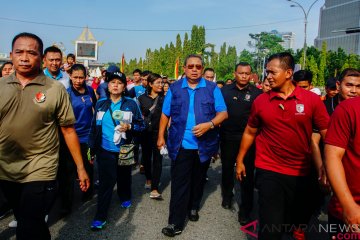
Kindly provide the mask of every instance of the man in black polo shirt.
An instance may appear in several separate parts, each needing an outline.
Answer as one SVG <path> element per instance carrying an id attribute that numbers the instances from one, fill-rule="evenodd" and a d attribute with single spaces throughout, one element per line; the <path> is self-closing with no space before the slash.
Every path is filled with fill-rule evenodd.
<path id="1" fill-rule="evenodd" d="M 222 88 L 222 93 L 228 109 L 228 113 L 229 117 L 222 124 L 220 129 L 221 145 L 220 143 L 222 166 L 222 207 L 226 209 L 231 209 L 234 183 L 234 165 L 236 161 L 236 157 L 239 150 L 240 142 L 249 117 L 252 104 L 256 97 L 262 93 L 262 91 L 249 83 L 251 75 L 251 67 L 247 62 L 242 62 L 236 65 L 234 74 L 235 80 L 232 84 L 226 85 Z M 241 182 L 241 201 L 239 215 L 239 221 L 241 225 L 244 225 L 250 221 L 249 216 L 253 206 L 254 172 L 255 146 L 248 152 L 244 162 L 247 170 L 247 176 L 245 180 Z"/>

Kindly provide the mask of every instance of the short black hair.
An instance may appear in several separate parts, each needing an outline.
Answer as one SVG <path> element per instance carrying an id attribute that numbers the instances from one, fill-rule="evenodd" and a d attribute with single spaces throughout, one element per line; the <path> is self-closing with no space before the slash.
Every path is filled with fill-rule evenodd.
<path id="1" fill-rule="evenodd" d="M 150 87 L 150 83 L 153 84 L 155 80 L 159 79 L 163 80 L 162 79 L 161 75 L 160 75 L 156 73 L 151 73 L 148 75 L 147 82 L 148 80 L 148 84 L 146 88 L 146 89 L 149 95 L 151 93 L 151 89 L 153 88 Z"/>
<path id="2" fill-rule="evenodd" d="M 336 82 L 337 82 L 337 78 L 336 77 L 332 77 L 328 79 L 327 80 L 325 86 L 326 89 L 335 90 L 337 89 Z"/>
<path id="3" fill-rule="evenodd" d="M 87 75 L 87 71 L 84 65 L 82 64 L 75 64 L 73 65 L 72 65 L 69 71 L 69 72 L 71 75 L 73 71 L 77 71 L 79 70 L 83 71 L 83 72 L 85 76 Z"/>
<path id="4" fill-rule="evenodd" d="M 342 82 L 345 77 L 351 76 L 356 77 L 360 77 L 360 71 L 354 68 L 347 68 L 343 70 L 339 76 L 338 79 L 339 82 Z"/>
<path id="5" fill-rule="evenodd" d="M 87 71 L 84 65 L 80 64 L 75 64 L 73 65 L 72 65 L 69 71 L 70 75 L 74 72 L 72 71 L 76 71 L 80 70 L 84 73 L 85 79 L 87 75 Z M 84 81 L 83 84 L 84 88 L 86 88 L 86 81 Z M 70 84 L 72 87 L 72 82 L 70 79 Z M 71 79 L 71 76 L 70 77 Z"/>
<path id="6" fill-rule="evenodd" d="M 14 45 L 17 39 L 22 38 L 29 38 L 33 39 L 38 43 L 39 47 L 39 49 L 38 49 L 40 53 L 41 56 L 43 52 L 43 41 L 36 35 L 31 33 L 25 32 L 22 33 L 20 33 L 15 36 L 12 41 L 12 51 L 14 46 Z"/>
<path id="7" fill-rule="evenodd" d="M 201 60 L 202 66 L 204 66 L 204 62 L 202 56 L 198 54 L 191 54 L 187 56 L 184 61 L 184 66 L 186 66 L 188 59 L 193 58 L 197 58 Z"/>
<path id="8" fill-rule="evenodd" d="M 235 72 L 236 72 L 238 67 L 241 66 L 245 67 L 248 66 L 249 66 L 252 73 L 252 68 L 250 64 L 247 62 L 239 62 L 239 63 L 235 65 Z"/>
<path id="9" fill-rule="evenodd" d="M 73 53 L 69 53 L 66 58 L 68 59 L 69 58 L 73 58 L 75 60 L 76 59 L 74 54 Z"/>
<path id="10" fill-rule="evenodd" d="M 49 52 L 56 53 L 60 53 L 60 54 L 62 58 L 62 52 L 58 47 L 54 46 L 49 46 L 51 47 L 47 47 L 44 51 L 44 56 Z"/>
<path id="11" fill-rule="evenodd" d="M 138 73 L 141 75 L 142 73 L 143 72 L 139 69 L 135 69 L 133 72 L 133 74 Z"/>
<path id="12" fill-rule="evenodd" d="M 216 71 L 212 68 L 205 68 L 203 72 L 204 72 L 204 73 L 208 71 L 216 73 L 214 72 Z"/>
<path id="13" fill-rule="evenodd" d="M 308 81 L 310 85 L 312 82 L 313 75 L 311 71 L 305 70 L 300 70 L 296 72 L 295 72 L 293 76 L 293 80 L 296 82 L 304 81 Z"/>
<path id="14" fill-rule="evenodd" d="M 215 84 L 220 84 L 224 86 L 225 85 L 224 81 L 220 80 L 215 82 L 217 83 Z"/>
<path id="15" fill-rule="evenodd" d="M 140 77 L 145 77 L 152 73 L 151 71 L 147 70 L 143 71 L 140 75 L 142 76 Z"/>
<path id="16" fill-rule="evenodd" d="M 277 53 L 272 55 L 268 58 L 267 63 L 275 59 L 279 59 L 281 66 L 284 70 L 285 70 L 289 69 L 294 70 L 295 66 L 295 63 L 294 58 L 290 53 L 286 52 L 280 52 L 282 53 Z"/>

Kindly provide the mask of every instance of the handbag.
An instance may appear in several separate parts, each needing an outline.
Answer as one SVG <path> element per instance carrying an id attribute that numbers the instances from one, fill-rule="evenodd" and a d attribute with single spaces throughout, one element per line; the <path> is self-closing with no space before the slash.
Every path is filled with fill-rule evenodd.
<path id="1" fill-rule="evenodd" d="M 153 104 L 149 109 L 149 115 L 145 117 L 144 118 L 145 129 L 148 131 L 152 131 L 152 127 L 151 120 L 152 116 L 155 111 L 155 108 L 157 104 L 159 97 L 158 95 L 155 100 Z"/>
<path id="2" fill-rule="evenodd" d="M 129 166 L 135 164 L 134 151 L 135 145 L 133 142 L 129 144 L 124 144 L 120 146 L 120 150 L 118 158 L 118 166 Z"/>
<path id="3" fill-rule="evenodd" d="M 124 144 L 120 146 L 120 149 L 118 157 L 118 166 L 128 166 L 133 165 L 137 162 L 135 162 L 134 151 L 135 145 L 132 139 L 131 143 L 127 144 Z M 111 107 L 109 109 L 113 123 L 115 127 L 117 126 L 112 116 L 113 114 Z"/>

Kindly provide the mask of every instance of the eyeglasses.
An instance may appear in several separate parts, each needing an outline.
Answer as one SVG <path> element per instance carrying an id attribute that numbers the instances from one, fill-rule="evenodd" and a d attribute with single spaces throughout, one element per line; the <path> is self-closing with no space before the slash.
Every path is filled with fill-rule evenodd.
<path id="1" fill-rule="evenodd" d="M 193 69 L 194 67 L 198 70 L 201 70 L 203 66 L 199 64 L 191 64 L 187 65 L 188 70 L 189 69 Z"/>

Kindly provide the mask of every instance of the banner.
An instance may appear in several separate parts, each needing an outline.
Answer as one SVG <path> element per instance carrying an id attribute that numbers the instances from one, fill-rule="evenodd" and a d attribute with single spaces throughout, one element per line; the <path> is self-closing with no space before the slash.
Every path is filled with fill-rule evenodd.
<path id="1" fill-rule="evenodd" d="M 125 63 L 125 59 L 124 54 L 123 52 L 122 56 L 120 70 L 123 74 L 124 73 Z"/>
<path id="2" fill-rule="evenodd" d="M 177 80 L 178 80 L 179 75 L 178 77 L 179 65 L 179 56 L 176 60 L 174 71 L 174 79 Z"/>

